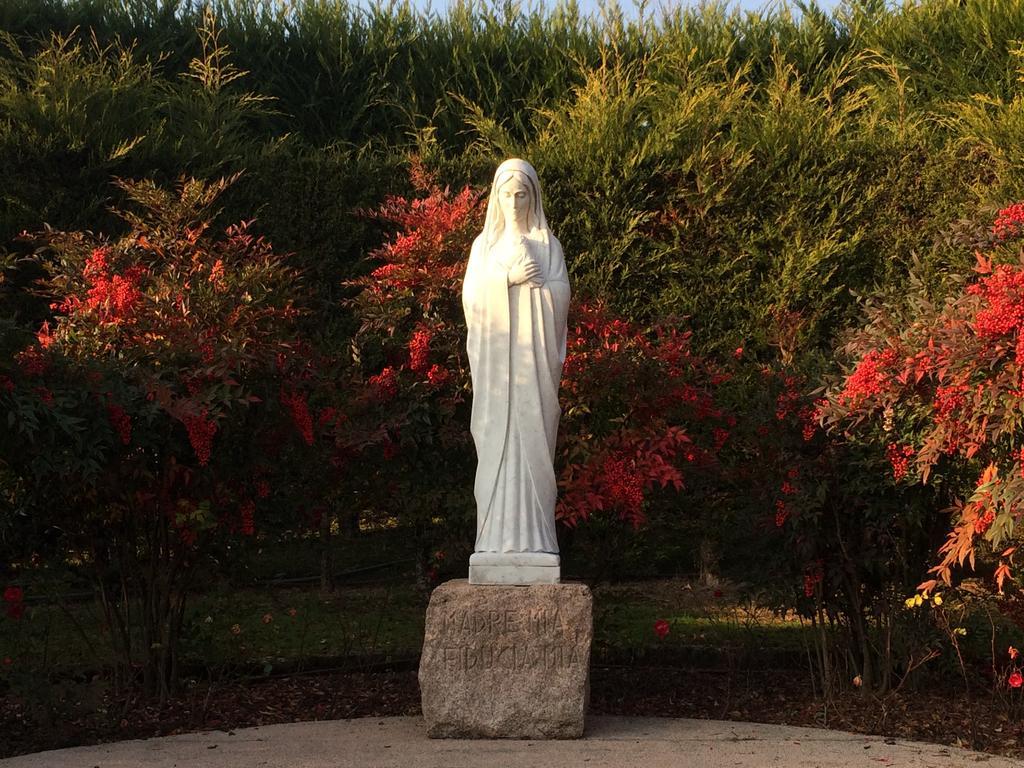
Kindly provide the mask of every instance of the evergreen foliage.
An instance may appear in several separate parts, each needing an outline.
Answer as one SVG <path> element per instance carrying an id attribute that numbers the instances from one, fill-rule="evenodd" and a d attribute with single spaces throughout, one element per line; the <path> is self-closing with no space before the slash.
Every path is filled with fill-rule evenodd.
<path id="1" fill-rule="evenodd" d="M 548 10 L 505 3 L 460 3 L 442 17 L 398 1 L 364 10 L 344 2 L 191 2 L 175 0 L 2 0 L 3 53 L 0 57 L 0 244 L 45 222 L 58 227 L 106 227 L 106 206 L 118 202 L 112 176 L 170 182 L 182 173 L 204 178 L 246 171 L 225 201 L 228 216 L 256 213 L 261 231 L 315 272 L 323 324 L 349 329 L 340 307 L 341 281 L 361 272 L 381 233 L 356 213 L 393 192 L 409 192 L 400 166 L 416 152 L 449 184 L 486 183 L 496 161 L 516 152 L 538 165 L 575 284 L 629 316 L 689 315 L 699 344 L 766 349 L 772 316 L 797 313 L 804 345 L 830 348 L 834 332 L 857 316 L 856 295 L 888 290 L 899 296 L 914 258 L 924 279 L 938 279 L 948 266 L 965 267 L 943 236 L 958 219 L 987 215 L 1022 193 L 1024 48 L 1014 38 L 1024 26 L 1024 6 L 1012 0 L 932 0 L 888 10 L 880 0 L 851 0 L 829 15 L 813 4 L 759 15 L 716 4 L 629 19 L 609 8 L 602 17 L 588 16 L 570 1 Z"/>

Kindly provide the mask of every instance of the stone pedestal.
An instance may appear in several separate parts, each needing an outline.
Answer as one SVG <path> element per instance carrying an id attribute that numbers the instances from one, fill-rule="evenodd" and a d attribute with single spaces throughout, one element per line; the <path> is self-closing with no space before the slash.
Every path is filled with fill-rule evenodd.
<path id="1" fill-rule="evenodd" d="M 557 584 L 560 580 L 560 559 L 558 554 L 541 552 L 504 553 L 476 552 L 469 557 L 469 583 L 473 585 L 504 585 Z"/>
<path id="2" fill-rule="evenodd" d="M 423 713 L 430 738 L 505 738 L 538 739 L 582 737 L 589 694 L 589 668 L 592 633 L 592 597 L 588 587 L 581 584 L 538 584 L 526 586 L 471 586 L 465 579 L 444 583 L 432 592 L 426 618 L 425 637 L 419 672 Z"/>

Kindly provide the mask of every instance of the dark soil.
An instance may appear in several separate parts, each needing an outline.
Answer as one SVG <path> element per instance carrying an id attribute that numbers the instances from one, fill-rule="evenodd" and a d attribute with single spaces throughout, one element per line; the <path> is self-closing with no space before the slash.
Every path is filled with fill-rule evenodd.
<path id="1" fill-rule="evenodd" d="M 1008 714 L 1005 706 L 980 693 L 968 698 L 962 690 L 891 693 L 881 698 L 853 691 L 827 703 L 815 694 L 806 671 L 730 671 L 653 667 L 594 667 L 591 680 L 591 713 L 717 719 L 821 727 L 959 746 L 1024 759 L 1024 718 Z M 225 730 L 279 723 L 372 716 L 417 715 L 421 711 L 415 670 L 385 672 L 321 672 L 211 684 L 199 683 L 161 709 L 130 697 L 116 702 L 99 688 L 91 700 L 81 689 L 67 687 L 68 698 L 52 701 L 45 707 L 29 707 L 10 696 L 0 700 L 0 758 L 51 749 L 214 729 Z"/>

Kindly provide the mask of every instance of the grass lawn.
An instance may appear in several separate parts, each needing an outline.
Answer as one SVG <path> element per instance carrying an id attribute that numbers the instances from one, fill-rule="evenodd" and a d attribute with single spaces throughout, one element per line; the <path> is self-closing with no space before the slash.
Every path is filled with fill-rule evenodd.
<path id="1" fill-rule="evenodd" d="M 417 655 L 422 641 L 425 603 L 419 593 L 407 584 L 380 584 L 339 588 L 336 593 L 323 597 L 316 586 L 213 591 L 194 597 L 187 611 L 187 627 L 183 640 L 183 660 L 186 665 L 204 664 L 214 667 L 222 664 L 300 662 L 321 658 L 333 660 L 401 660 Z M 95 668 L 110 651 L 96 604 L 85 602 L 61 606 L 50 604 L 30 605 L 21 623 L 6 623 L 7 632 L 0 634 L 0 657 L 12 657 L 20 667 L 56 668 L 68 671 L 81 667 Z"/>
<path id="2" fill-rule="evenodd" d="M 677 656 L 686 652 L 691 661 L 698 661 L 702 652 L 710 651 L 709 662 L 722 658 L 723 654 L 746 656 L 761 654 L 775 658 L 780 654 L 800 654 L 809 640 L 809 627 L 794 617 L 784 618 L 774 616 L 768 611 L 740 602 L 727 590 L 717 599 L 713 589 L 695 587 L 683 580 L 665 580 L 640 585 L 634 584 L 610 586 L 597 589 L 595 593 L 595 629 L 594 652 L 597 658 L 626 660 L 656 655 Z M 669 628 L 668 634 L 661 638 L 653 629 L 657 620 L 666 620 Z"/>
<path id="3" fill-rule="evenodd" d="M 314 585 L 268 587 L 242 590 L 220 587 L 192 599 L 183 648 L 183 660 L 188 667 L 251 664 L 272 668 L 284 664 L 294 667 L 415 662 L 421 648 L 427 595 L 405 580 L 385 583 L 343 586 L 326 596 Z M 727 594 L 715 599 L 712 590 L 693 587 L 681 579 L 595 588 L 594 661 L 644 658 L 656 654 L 699 654 L 702 649 L 743 654 L 768 650 L 801 651 L 807 629 L 796 620 L 784 620 L 738 603 Z M 23 667 L 72 669 L 98 667 L 109 648 L 95 603 L 83 602 L 61 607 L 50 604 L 31 604 L 24 620 L 0 637 L 0 656 L 12 657 Z M 662 639 L 653 630 L 657 619 L 667 620 L 671 631 Z"/>

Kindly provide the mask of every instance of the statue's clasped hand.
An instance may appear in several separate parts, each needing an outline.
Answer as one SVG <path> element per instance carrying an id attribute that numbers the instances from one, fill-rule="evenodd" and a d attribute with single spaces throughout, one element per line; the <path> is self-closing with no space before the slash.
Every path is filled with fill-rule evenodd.
<path id="1" fill-rule="evenodd" d="M 544 282 L 541 266 L 530 256 L 524 237 L 520 243 L 520 255 L 517 261 L 508 271 L 508 285 L 513 285 L 529 283 L 531 287 L 540 287 Z"/>
<path id="2" fill-rule="evenodd" d="M 531 285 L 538 286 L 542 283 L 540 266 L 531 260 L 519 261 L 508 270 L 508 282 L 509 286 L 526 283 L 531 283 Z"/>

